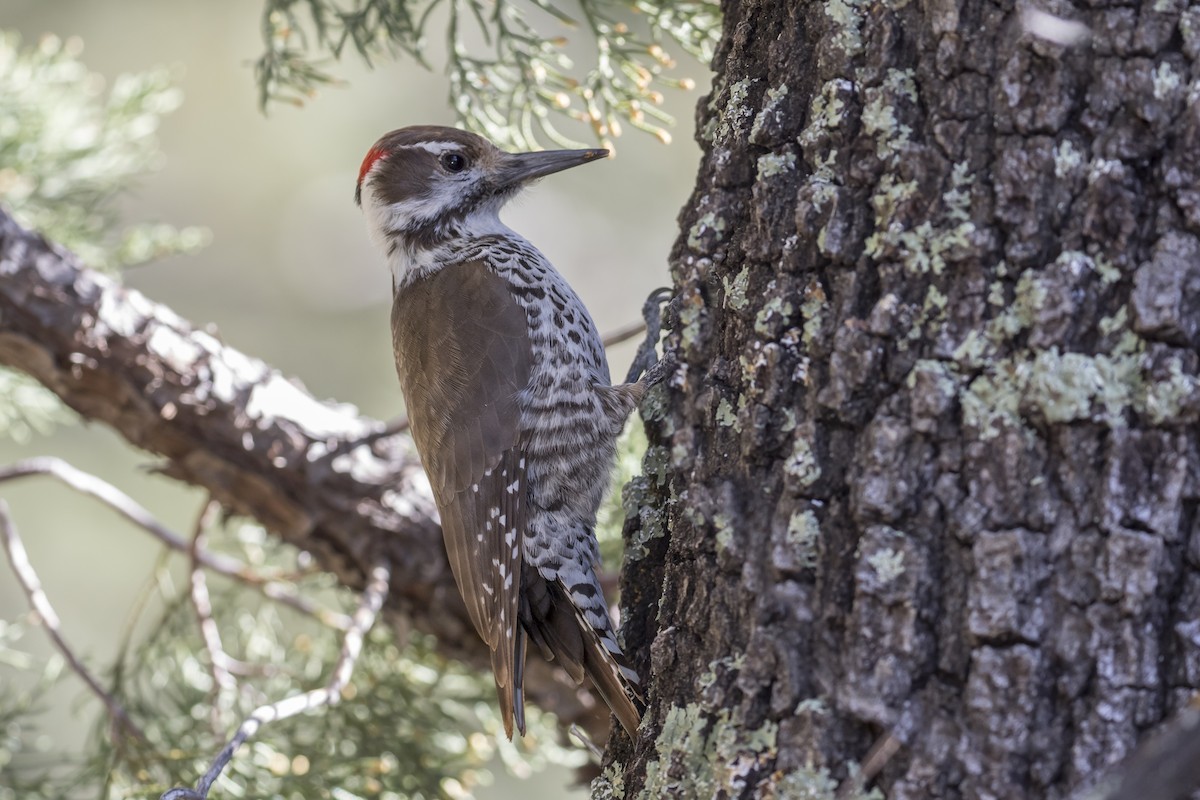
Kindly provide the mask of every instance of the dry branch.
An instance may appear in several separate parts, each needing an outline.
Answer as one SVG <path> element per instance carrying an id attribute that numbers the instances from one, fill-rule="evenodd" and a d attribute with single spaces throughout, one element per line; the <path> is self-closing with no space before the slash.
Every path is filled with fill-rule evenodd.
<path id="1" fill-rule="evenodd" d="M 346 630 L 338 659 L 325 686 L 258 707 L 243 722 L 193 789 L 186 787 L 175 787 L 162 794 L 160 800 L 206 800 L 211 787 L 242 744 L 254 736 L 263 725 L 289 718 L 305 711 L 339 703 L 344 689 L 348 685 L 366 636 L 374 625 L 388 591 L 390 569 L 382 564 L 371 569 L 371 579 L 363 593 L 359 606 L 353 617 L 353 624 Z"/>
<path id="2" fill-rule="evenodd" d="M 43 589 L 40 580 L 29 559 L 23 543 L 9 514 L 7 503 L 0 499 L 0 542 L 17 579 L 50 639 L 69 666 L 104 704 L 114 723 L 114 732 L 123 732 L 144 740 L 144 735 L 128 716 L 124 709 L 82 662 L 67 642 L 61 631 L 60 620 Z"/>
<path id="3" fill-rule="evenodd" d="M 482 668 L 490 663 L 486 649 L 471 627 L 446 561 L 426 479 L 405 438 L 378 436 L 383 423 L 360 416 L 352 406 L 323 403 L 261 361 L 242 354 L 143 295 L 79 264 L 76 258 L 26 230 L 0 208 L 0 363 L 30 373 L 84 418 L 105 423 L 131 443 L 163 458 L 162 473 L 204 489 L 226 509 L 255 519 L 284 540 L 310 553 L 345 586 L 362 591 L 371 565 L 382 559 L 393 565 L 386 617 L 393 626 L 436 634 L 440 652 Z M 561 674 L 534 657 L 527 672 L 527 697 L 568 724 L 580 723 L 597 742 L 606 738 L 609 716 Z"/>

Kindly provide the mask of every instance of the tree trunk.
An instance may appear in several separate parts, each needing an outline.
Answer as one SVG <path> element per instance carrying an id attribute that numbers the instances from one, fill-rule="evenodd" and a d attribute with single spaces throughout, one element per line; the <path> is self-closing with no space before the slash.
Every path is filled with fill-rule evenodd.
<path id="1" fill-rule="evenodd" d="M 1200 566 L 1197 347 L 1200 341 L 1200 99 L 1194 88 L 1200 51 L 1200 8 L 1173 1 L 1048 7 L 1076 15 L 1082 27 L 986 2 L 864 4 L 729 1 L 713 91 L 697 111 L 703 161 L 671 261 L 682 310 L 670 342 L 682 368 L 644 407 L 652 436 L 644 478 L 627 489 L 626 637 L 649 676 L 647 717 L 637 744 L 620 746 L 595 792 L 620 797 L 826 797 L 885 733 L 901 745 L 877 779 L 887 798 L 1054 798 L 1095 779 L 1190 698 L 1200 681 Z M 1073 45 L 1053 43 L 1034 32 L 1084 36 Z"/>

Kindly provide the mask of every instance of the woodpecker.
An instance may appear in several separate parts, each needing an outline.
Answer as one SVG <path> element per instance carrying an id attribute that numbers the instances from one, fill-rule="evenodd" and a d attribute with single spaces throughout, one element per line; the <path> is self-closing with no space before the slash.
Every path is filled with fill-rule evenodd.
<path id="1" fill-rule="evenodd" d="M 580 684 L 586 674 L 631 737 L 640 723 L 638 677 L 621 653 L 596 573 L 599 557 L 594 530 L 598 507 L 610 477 L 618 434 L 644 393 L 647 378 L 613 386 L 600 338 L 584 303 L 540 251 L 498 219 L 502 206 L 535 179 L 608 156 L 604 149 L 507 153 L 476 134 L 446 127 L 414 126 L 387 133 L 369 150 L 361 165 L 355 195 L 367 221 L 370 237 L 385 256 L 393 279 L 392 333 L 396 364 L 414 441 L 434 492 L 451 569 L 474 626 L 489 648 L 506 735 L 525 733 L 523 674 L 528 636 L 547 659 L 558 663 Z"/>

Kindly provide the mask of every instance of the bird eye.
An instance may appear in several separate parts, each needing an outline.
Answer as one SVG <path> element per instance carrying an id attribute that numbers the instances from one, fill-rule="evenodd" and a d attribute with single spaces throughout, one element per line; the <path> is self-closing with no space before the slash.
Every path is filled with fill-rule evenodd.
<path id="1" fill-rule="evenodd" d="M 460 153 L 454 152 L 443 153 L 440 159 L 441 163 L 446 170 L 452 173 L 457 173 L 463 171 L 467 166 L 467 158 Z"/>

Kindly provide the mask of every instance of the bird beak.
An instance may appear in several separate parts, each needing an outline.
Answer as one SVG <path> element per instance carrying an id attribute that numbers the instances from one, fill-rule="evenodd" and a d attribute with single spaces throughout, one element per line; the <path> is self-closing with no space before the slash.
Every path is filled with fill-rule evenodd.
<path id="1" fill-rule="evenodd" d="M 515 154 L 505 153 L 496 174 L 496 181 L 499 187 L 506 188 L 518 185 L 554 173 L 606 157 L 610 152 L 605 149 L 587 149 L 583 150 L 563 150 L 520 153 Z"/>

